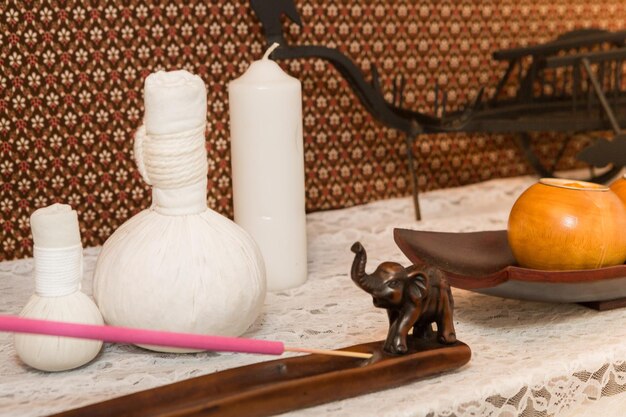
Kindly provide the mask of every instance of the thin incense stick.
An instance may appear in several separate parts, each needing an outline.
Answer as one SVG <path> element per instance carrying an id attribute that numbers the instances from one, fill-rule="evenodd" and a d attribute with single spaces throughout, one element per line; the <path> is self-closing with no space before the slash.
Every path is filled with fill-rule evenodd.
<path id="1" fill-rule="evenodd" d="M 10 315 L 0 315 L 0 331 L 46 335 L 98 340 L 109 342 L 138 344 L 196 349 L 203 350 L 281 355 L 286 351 L 292 351 L 314 353 L 339 356 L 350 356 L 360 358 L 368 358 L 372 355 L 358 352 L 325 350 L 298 348 L 286 348 L 282 342 L 253 339 L 160 331 L 112 326 L 103 326 L 24 318 Z"/>
<path id="2" fill-rule="evenodd" d="M 351 357 L 367 359 L 372 358 L 372 354 L 367 353 L 363 353 L 351 351 L 332 350 L 320 349 L 309 348 L 293 347 L 289 347 L 285 346 L 283 350 L 287 351 L 305 353 L 317 354 L 339 356 Z"/>

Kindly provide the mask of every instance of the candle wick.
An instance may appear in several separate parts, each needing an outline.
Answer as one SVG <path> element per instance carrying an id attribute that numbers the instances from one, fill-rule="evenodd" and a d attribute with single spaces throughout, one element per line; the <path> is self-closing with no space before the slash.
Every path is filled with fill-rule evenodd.
<path id="1" fill-rule="evenodd" d="M 262 59 L 265 60 L 269 59 L 270 54 L 277 48 L 281 45 L 277 42 L 274 42 L 267 50 L 264 55 Z"/>

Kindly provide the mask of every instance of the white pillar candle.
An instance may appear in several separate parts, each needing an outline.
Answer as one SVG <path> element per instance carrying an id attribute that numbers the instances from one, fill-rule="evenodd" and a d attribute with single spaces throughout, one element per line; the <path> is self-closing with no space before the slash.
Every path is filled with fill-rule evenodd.
<path id="1" fill-rule="evenodd" d="M 231 141 L 231 156 L 235 221 L 253 236 L 259 246 L 265 261 L 268 290 L 275 291 L 297 286 L 305 282 L 307 275 L 306 234 L 301 84 L 298 80 L 286 74 L 275 62 L 268 59 L 269 54 L 279 44 L 274 44 L 261 60 L 253 62 L 243 75 L 229 84 L 229 98 Z"/>

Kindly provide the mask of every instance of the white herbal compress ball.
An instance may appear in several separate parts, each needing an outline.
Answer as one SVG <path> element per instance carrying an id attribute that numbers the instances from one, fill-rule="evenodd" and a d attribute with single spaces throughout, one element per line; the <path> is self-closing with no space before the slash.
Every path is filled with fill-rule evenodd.
<path id="1" fill-rule="evenodd" d="M 68 205 L 54 204 L 54 205 L 36 210 L 31 216 L 31 226 L 34 244 L 35 278 L 35 291 L 19 316 L 29 318 L 97 325 L 103 325 L 103 319 L 93 300 L 79 290 L 82 277 L 82 248 L 76 212 Z M 64 337 L 20 334 L 16 334 L 14 339 L 16 352 L 23 362 L 36 369 L 47 371 L 61 371 L 76 368 L 89 362 L 98 354 L 103 342 Z"/>
<path id="2" fill-rule="evenodd" d="M 204 136 L 206 121 L 206 89 L 200 78 L 185 71 L 161 72 L 147 76 L 144 88 L 145 113 L 143 126 L 139 128 L 135 140 L 135 159 L 145 181 L 152 186 L 153 206 L 136 215 L 121 226 L 105 243 L 97 262 L 94 283 L 94 295 L 107 324 L 170 331 L 235 336 L 242 334 L 253 322 L 261 311 L 265 295 L 265 271 L 260 253 L 254 241 L 244 230 L 225 217 L 207 208 L 207 159 Z M 151 346 L 147 348 L 160 351 L 182 351 L 178 349 Z"/>

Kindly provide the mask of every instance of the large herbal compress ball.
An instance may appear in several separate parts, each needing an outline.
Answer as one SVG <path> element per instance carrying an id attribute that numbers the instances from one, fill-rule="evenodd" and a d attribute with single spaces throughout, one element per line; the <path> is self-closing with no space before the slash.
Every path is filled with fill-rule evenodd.
<path id="1" fill-rule="evenodd" d="M 107 323 L 114 325 L 172 331 L 234 336 L 242 334 L 254 321 L 261 311 L 266 289 L 263 259 L 253 239 L 235 223 L 208 208 L 206 203 L 207 167 L 204 133 L 206 113 L 206 91 L 202 79 L 185 71 L 152 73 L 146 80 L 144 93 L 145 107 L 144 124 L 136 134 L 135 156 L 139 170 L 146 181 L 152 185 L 153 205 L 124 223 L 105 243 L 96 265 L 94 295 Z M 161 347 L 148 347 L 155 350 L 180 351 Z"/>

